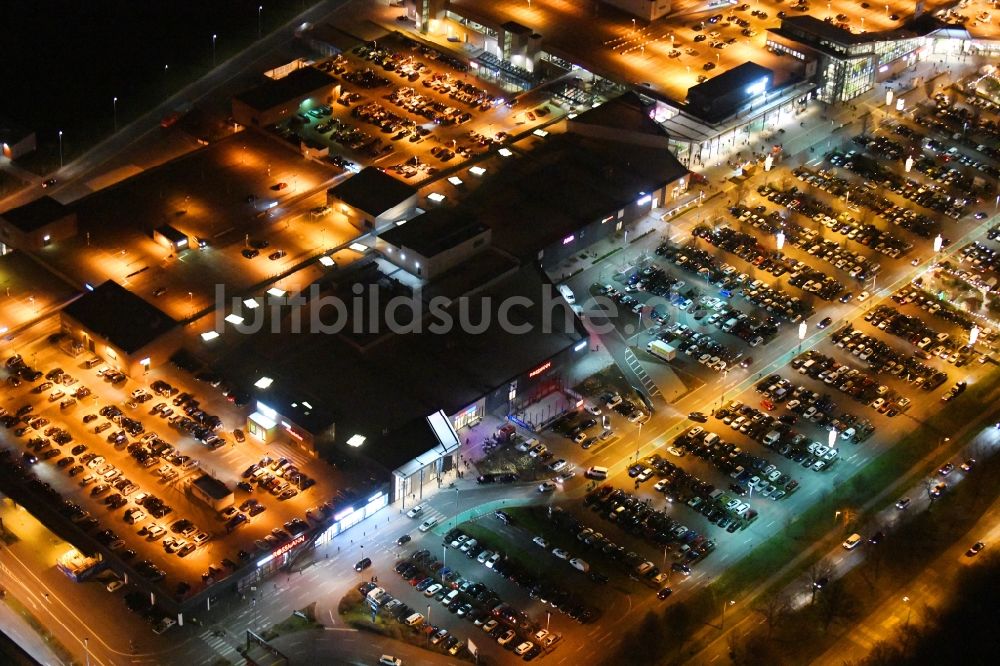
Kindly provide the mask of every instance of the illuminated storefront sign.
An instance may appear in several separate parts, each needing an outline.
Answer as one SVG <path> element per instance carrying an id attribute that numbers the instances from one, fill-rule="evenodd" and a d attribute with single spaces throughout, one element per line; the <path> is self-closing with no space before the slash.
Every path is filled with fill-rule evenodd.
<path id="1" fill-rule="evenodd" d="M 548 370 L 552 366 L 552 362 L 549 361 L 529 373 L 529 378 L 533 378 L 543 373 Z"/>
<path id="2" fill-rule="evenodd" d="M 303 534 L 296 537 L 287 543 L 274 550 L 271 554 L 263 558 L 257 562 L 257 568 L 262 567 L 276 558 L 280 557 L 302 543 L 306 540 L 306 535 Z"/>

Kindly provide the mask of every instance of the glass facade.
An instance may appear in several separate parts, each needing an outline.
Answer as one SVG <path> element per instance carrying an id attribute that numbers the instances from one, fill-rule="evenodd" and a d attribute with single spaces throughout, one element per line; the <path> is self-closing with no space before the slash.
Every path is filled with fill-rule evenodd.
<path id="1" fill-rule="evenodd" d="M 874 55 L 846 60 L 840 60 L 832 57 L 826 58 L 823 64 L 823 77 L 820 98 L 829 102 L 845 102 L 858 96 L 874 87 L 876 68 Z"/>

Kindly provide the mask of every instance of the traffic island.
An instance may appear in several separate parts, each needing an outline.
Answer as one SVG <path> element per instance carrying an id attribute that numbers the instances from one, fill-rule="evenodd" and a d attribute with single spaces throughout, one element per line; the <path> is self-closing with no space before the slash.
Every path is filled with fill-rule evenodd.
<path id="1" fill-rule="evenodd" d="M 421 620 L 413 626 L 407 625 L 374 609 L 371 603 L 355 588 L 347 593 L 338 603 L 338 613 L 345 624 L 357 630 L 371 632 L 407 643 L 416 647 L 440 654 L 450 654 L 442 648 L 444 641 L 435 646 L 430 643 L 431 635 L 437 628 Z M 460 652 L 453 658 L 468 661 L 474 660 L 466 648 L 462 647 Z M 464 646 L 465 642 L 459 644 Z"/>
<path id="2" fill-rule="evenodd" d="M 262 633 L 262 639 L 269 641 L 283 635 L 314 629 L 322 629 L 323 625 L 317 622 L 314 615 L 315 607 L 314 603 L 301 610 L 296 610 L 286 619 L 273 625 Z"/>

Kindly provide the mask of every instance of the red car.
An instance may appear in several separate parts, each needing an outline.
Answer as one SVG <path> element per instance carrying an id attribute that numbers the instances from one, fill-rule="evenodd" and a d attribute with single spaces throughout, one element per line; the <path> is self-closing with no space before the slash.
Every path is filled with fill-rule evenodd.
<path id="1" fill-rule="evenodd" d="M 287 188 L 288 186 L 286 182 L 281 182 L 277 183 L 271 187 L 272 190 L 279 191 Z"/>

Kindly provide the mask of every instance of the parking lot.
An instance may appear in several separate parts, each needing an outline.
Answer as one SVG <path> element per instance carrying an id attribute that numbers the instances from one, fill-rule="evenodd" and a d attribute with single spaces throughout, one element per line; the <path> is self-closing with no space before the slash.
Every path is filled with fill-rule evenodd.
<path id="1" fill-rule="evenodd" d="M 325 515 L 324 499 L 332 496 L 335 476 L 328 468 L 282 445 L 261 446 L 243 435 L 241 411 L 209 384 L 182 377 L 170 385 L 160 378 L 137 381 L 113 372 L 86 353 L 75 357 L 43 338 L 33 345 L 19 350 L 21 362 L 5 358 L 3 416 L 8 444 L 3 455 L 34 492 L 51 493 L 60 514 L 107 548 L 115 571 L 130 571 L 159 584 L 169 594 L 181 598 L 227 576 L 258 553 L 272 550 Z M 219 513 L 191 497 L 188 485 L 204 471 L 213 475 L 235 491 L 235 506 Z"/>
<path id="2" fill-rule="evenodd" d="M 533 105 L 512 107 L 503 91 L 489 83 L 470 76 L 465 65 L 429 47 L 395 35 L 374 45 L 361 45 L 315 65 L 343 82 L 337 100 L 298 114 L 268 129 L 297 147 L 301 141 L 318 150 L 330 149 L 326 161 L 339 171 L 356 171 L 362 166 L 375 164 L 401 179 L 417 185 L 443 169 L 450 169 L 504 141 L 511 134 L 524 133 L 563 114 L 558 105 L 541 100 Z"/>

